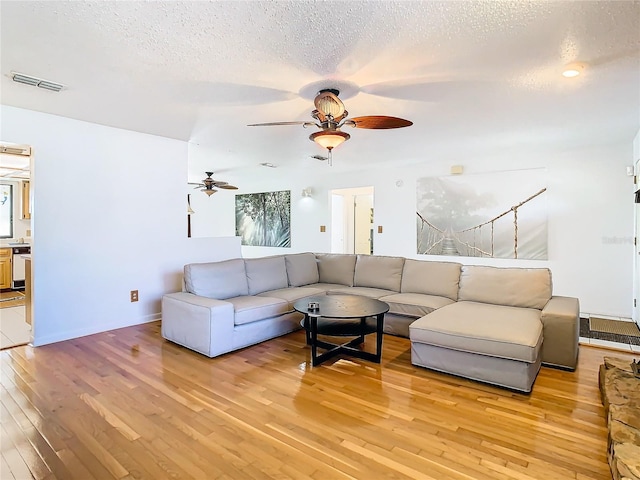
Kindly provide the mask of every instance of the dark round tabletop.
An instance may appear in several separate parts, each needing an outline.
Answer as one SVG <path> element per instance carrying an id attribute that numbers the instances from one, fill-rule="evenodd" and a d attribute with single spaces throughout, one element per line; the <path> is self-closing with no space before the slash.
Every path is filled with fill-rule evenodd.
<path id="1" fill-rule="evenodd" d="M 313 316 L 348 319 L 349 318 L 360 318 L 373 316 L 388 312 L 389 306 L 387 303 L 374 299 L 361 296 L 349 295 L 323 295 L 319 296 L 306 297 L 294 303 L 294 309 L 301 313 Z M 320 306 L 319 310 L 309 311 L 308 306 L 309 302 L 317 302 Z"/>

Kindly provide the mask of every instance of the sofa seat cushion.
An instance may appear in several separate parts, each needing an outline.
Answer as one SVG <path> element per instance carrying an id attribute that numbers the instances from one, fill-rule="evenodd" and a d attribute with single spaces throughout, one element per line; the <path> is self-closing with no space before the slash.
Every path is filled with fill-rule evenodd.
<path id="1" fill-rule="evenodd" d="M 328 290 L 327 294 L 331 295 L 335 294 L 340 295 L 351 295 L 369 297 L 369 298 L 378 299 L 381 297 L 390 295 L 398 292 L 396 292 L 389 290 L 375 288 L 365 287 L 342 287 Z"/>
<path id="2" fill-rule="evenodd" d="M 453 303 L 454 301 L 445 297 L 412 293 L 400 293 L 381 297 L 378 299 L 385 302 L 391 307 L 388 313 L 416 318 L 421 317 L 430 313 L 437 309 Z"/>
<path id="3" fill-rule="evenodd" d="M 283 289 L 275 290 L 264 292 L 258 295 L 259 296 L 278 298 L 287 301 L 289 305 L 289 309 L 293 311 L 293 304 L 298 300 L 302 298 L 317 295 L 324 295 L 325 291 L 319 288 L 307 287 L 291 287 Z"/>
<path id="4" fill-rule="evenodd" d="M 278 298 L 255 296 L 241 296 L 227 299 L 226 301 L 232 303 L 234 308 L 234 325 L 241 325 L 278 316 L 290 312 L 289 303 L 285 300 Z"/>
<path id="5" fill-rule="evenodd" d="M 542 342 L 542 331 L 541 312 L 536 309 L 522 308 L 461 301 L 443 307 L 417 320 L 409 326 L 411 343 L 424 343 L 457 350 L 532 363 L 536 362 L 540 353 Z"/>

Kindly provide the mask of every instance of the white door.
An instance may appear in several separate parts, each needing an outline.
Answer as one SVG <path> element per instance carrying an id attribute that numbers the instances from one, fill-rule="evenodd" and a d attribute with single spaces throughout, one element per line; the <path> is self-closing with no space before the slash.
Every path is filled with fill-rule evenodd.
<path id="1" fill-rule="evenodd" d="M 373 215 L 373 195 L 368 194 L 354 196 L 354 253 L 359 254 L 366 254 L 368 255 L 373 253 L 372 239 Z"/>
<path id="2" fill-rule="evenodd" d="M 633 317 L 636 323 L 640 326 L 640 203 L 635 203 L 635 244 L 634 281 L 634 300 Z M 638 191 L 640 188 L 640 160 L 637 160 L 635 167 L 635 187 L 634 191 Z"/>

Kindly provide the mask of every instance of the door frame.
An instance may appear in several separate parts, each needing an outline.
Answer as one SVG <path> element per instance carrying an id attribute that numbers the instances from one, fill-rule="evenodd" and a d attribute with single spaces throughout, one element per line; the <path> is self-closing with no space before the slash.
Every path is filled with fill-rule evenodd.
<path id="1" fill-rule="evenodd" d="M 635 259 L 633 263 L 634 267 L 633 292 L 633 296 L 632 315 L 633 319 L 640 328 L 640 203 L 634 203 L 634 257 Z M 640 189 L 640 157 L 636 162 L 634 168 L 634 192 Z"/>

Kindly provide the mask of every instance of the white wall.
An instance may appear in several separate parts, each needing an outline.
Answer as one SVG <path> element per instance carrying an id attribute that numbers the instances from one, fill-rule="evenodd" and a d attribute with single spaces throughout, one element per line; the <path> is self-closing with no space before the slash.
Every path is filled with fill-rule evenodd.
<path id="1" fill-rule="evenodd" d="M 0 112 L 0 138 L 6 141 L 34 146 L 32 173 L 32 244 L 34 289 L 34 344 L 38 345 L 159 319 L 161 294 L 180 289 L 182 268 L 185 263 L 217 260 L 236 257 L 241 253 L 237 238 L 187 238 L 185 185 L 187 172 L 187 143 L 69 119 L 2 105 Z M 139 303 L 129 303 L 129 291 L 139 289 Z"/>
<path id="2" fill-rule="evenodd" d="M 552 270 L 555 294 L 579 297 L 582 312 L 616 316 L 631 317 L 633 282 L 633 205 L 630 201 L 630 182 L 625 166 L 632 164 L 633 152 L 631 142 L 625 145 L 569 149 L 553 151 L 535 149 L 479 152 L 462 162 L 457 158 L 447 161 L 432 158 L 412 167 L 399 168 L 390 162 L 389 168 L 344 172 L 337 166 L 311 172 L 303 169 L 294 174 L 265 175 L 242 178 L 243 192 L 290 189 L 292 194 L 292 246 L 290 252 L 310 251 L 329 252 L 331 248 L 330 193 L 333 189 L 372 185 L 375 190 L 375 224 L 384 226 L 384 233 L 378 234 L 374 227 L 374 253 L 378 254 L 503 266 L 548 267 Z M 549 261 L 489 259 L 422 256 L 416 254 L 416 178 L 447 175 L 451 165 L 463 163 L 467 174 L 546 167 L 548 173 L 549 243 Z M 220 235 L 234 234 L 234 196 L 216 197 L 220 221 L 216 228 Z M 261 256 L 282 253 L 283 249 L 242 246 L 244 257 Z M 314 193 L 312 198 L 302 198 L 301 189 L 312 186 Z M 327 233 L 320 233 L 319 225 L 327 225 Z M 397 180 L 402 180 L 400 187 L 396 186 Z M 339 156 L 333 164 L 340 162 Z"/>
<path id="3" fill-rule="evenodd" d="M 208 210 L 193 208 L 211 223 L 209 234 L 224 238 L 186 238 L 186 186 L 188 145 L 184 142 L 102 126 L 2 105 L 0 109 L 0 137 L 5 141 L 33 145 L 35 153 L 32 169 L 33 209 L 32 224 L 34 279 L 34 343 L 38 345 L 158 319 L 162 293 L 179 290 L 182 266 L 189 262 L 218 260 L 242 255 L 248 257 L 282 253 L 284 249 L 261 247 L 240 247 L 234 231 L 234 191 L 218 192 L 207 205 Z M 578 296 L 583 312 L 631 317 L 633 282 L 633 204 L 629 201 L 630 181 L 624 169 L 638 157 L 638 137 L 635 155 L 631 144 L 557 151 L 525 151 L 481 152 L 464 162 L 430 159 L 411 167 L 391 167 L 348 172 L 322 165 L 312 175 L 305 169 L 271 175 L 243 175 L 241 179 L 224 177 L 242 187 L 241 193 L 288 189 L 292 191 L 292 247 L 287 252 L 330 252 L 330 190 L 373 185 L 375 192 L 375 224 L 384 226 L 384 234 L 375 234 L 375 253 L 420 258 L 415 252 L 415 183 L 419 177 L 447 175 L 450 165 L 464 163 L 467 174 L 507 170 L 546 167 L 549 174 L 549 261 L 528 261 L 473 259 L 474 263 L 529 266 L 549 266 L 553 272 L 555 294 Z M 140 290 L 140 303 L 129 303 L 129 290 Z M 313 198 L 302 198 L 303 187 L 313 187 Z M 327 225 L 326 233 L 320 232 L 320 225 Z"/>

